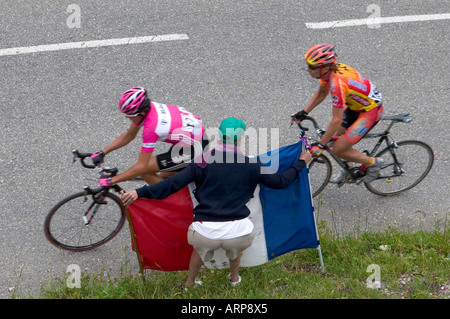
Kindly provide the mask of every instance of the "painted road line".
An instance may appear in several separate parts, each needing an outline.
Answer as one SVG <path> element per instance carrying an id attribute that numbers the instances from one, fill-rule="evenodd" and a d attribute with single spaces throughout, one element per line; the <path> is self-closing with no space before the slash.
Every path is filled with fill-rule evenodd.
<path id="1" fill-rule="evenodd" d="M 312 29 L 324 29 L 341 27 L 345 27 L 365 25 L 374 25 L 390 23 L 417 22 L 422 21 L 443 20 L 450 19 L 450 13 L 446 13 L 442 14 L 417 15 L 405 16 L 381 17 L 374 18 L 373 17 L 362 19 L 338 20 L 334 21 L 311 23 L 305 23 L 306 27 Z"/>
<path id="2" fill-rule="evenodd" d="M 187 40 L 190 38 L 185 34 L 168 34 L 166 35 L 159 35 L 138 37 L 120 38 L 116 39 L 98 40 L 78 42 L 61 43 L 44 45 L 0 49 L 0 56 L 6 56 L 13 55 L 34 53 L 65 50 L 71 49 L 94 48 L 108 46 L 112 46 L 132 44 L 136 44 L 168 41 Z"/>

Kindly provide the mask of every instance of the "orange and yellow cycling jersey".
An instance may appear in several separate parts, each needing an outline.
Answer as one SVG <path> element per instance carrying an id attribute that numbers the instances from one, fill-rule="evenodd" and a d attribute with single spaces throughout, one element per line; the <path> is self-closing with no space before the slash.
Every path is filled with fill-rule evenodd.
<path id="1" fill-rule="evenodd" d="M 382 101 L 382 96 L 375 86 L 369 80 L 362 76 L 354 69 L 342 63 L 338 63 L 336 71 L 330 73 L 329 78 L 320 80 L 320 86 L 326 86 L 329 88 L 332 100 L 333 107 L 341 108 L 346 106 L 351 110 L 359 112 L 365 111 L 369 111 L 381 105 Z"/>

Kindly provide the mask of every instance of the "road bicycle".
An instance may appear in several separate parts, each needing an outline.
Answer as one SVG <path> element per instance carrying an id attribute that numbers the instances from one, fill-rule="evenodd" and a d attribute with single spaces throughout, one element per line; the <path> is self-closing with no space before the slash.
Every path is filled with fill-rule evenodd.
<path id="1" fill-rule="evenodd" d="M 374 138 L 378 138 L 374 147 L 370 150 L 362 151 L 369 156 L 382 158 L 384 162 L 379 175 L 374 181 L 368 183 L 364 182 L 365 168 L 354 163 L 349 163 L 341 158 L 332 153 L 332 148 L 336 137 L 326 145 L 325 150 L 328 155 L 333 159 L 344 172 L 344 179 L 337 185 L 341 187 L 345 184 L 359 184 L 364 183 L 365 187 L 371 192 L 377 195 L 384 196 L 391 196 L 399 194 L 408 190 L 414 187 L 424 179 L 430 171 L 434 162 L 434 154 L 432 148 L 424 142 L 416 140 L 405 140 L 397 142 L 391 137 L 391 130 L 394 124 L 399 123 L 409 123 L 413 120 L 409 113 L 402 113 L 395 115 L 385 116 L 381 119 L 390 122 L 385 130 L 379 133 L 367 133 L 364 139 Z M 332 175 L 332 165 L 330 159 L 324 153 L 310 162 L 308 166 L 311 186 L 311 192 L 314 197 L 318 196 L 329 183 Z M 300 131 L 300 136 L 307 144 L 309 140 L 317 142 L 326 131 L 321 129 L 314 118 L 307 116 L 298 124 Z M 315 137 L 307 137 L 306 133 L 310 129 L 304 124 L 309 122 L 313 125 L 316 135 Z M 387 145 L 380 150 L 383 144 Z"/>
<path id="2" fill-rule="evenodd" d="M 104 244 L 112 239 L 121 231 L 127 217 L 125 209 L 119 196 L 112 192 L 120 194 L 125 191 L 119 185 L 115 184 L 107 187 L 90 188 L 89 186 L 85 186 L 83 191 L 78 192 L 63 199 L 52 208 L 45 219 L 44 230 L 47 239 L 56 246 L 65 250 L 74 251 L 84 251 L 93 249 Z M 91 153 L 81 153 L 74 149 L 74 163 L 79 159 L 83 167 L 95 170 L 96 166 L 85 162 L 86 158 L 90 159 Z M 118 168 L 111 168 L 105 167 L 101 169 L 101 173 L 111 176 L 115 176 L 118 172 Z M 134 180 L 143 180 L 139 177 Z"/>

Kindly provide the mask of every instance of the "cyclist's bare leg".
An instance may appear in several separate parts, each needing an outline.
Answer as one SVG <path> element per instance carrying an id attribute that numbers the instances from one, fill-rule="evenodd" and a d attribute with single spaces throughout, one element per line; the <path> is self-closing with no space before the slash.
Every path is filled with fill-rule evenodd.
<path id="1" fill-rule="evenodd" d="M 163 180 L 163 177 L 158 174 L 160 170 L 156 160 L 156 156 L 152 156 L 150 159 L 149 168 L 147 173 L 143 174 L 141 174 L 141 176 L 147 184 L 154 184 L 159 182 Z"/>
<path id="2" fill-rule="evenodd" d="M 381 105 L 380 107 L 367 112 L 359 113 L 358 116 L 350 126 L 343 132 L 345 128 L 341 126 L 339 130 L 338 134 L 343 133 L 333 145 L 333 152 L 338 156 L 350 162 L 357 162 L 369 167 L 376 163 L 375 158 L 367 156 L 367 155 L 353 148 L 353 145 L 357 144 L 373 127 L 377 122 L 383 109 Z"/>
<path id="3" fill-rule="evenodd" d="M 155 184 L 163 180 L 163 178 L 159 176 L 159 174 L 146 173 L 141 175 L 142 178 L 147 184 L 152 185 L 150 184 Z"/>
<path id="4" fill-rule="evenodd" d="M 164 172 L 162 171 L 158 173 L 158 176 L 162 178 L 160 179 L 164 179 L 175 175 L 178 172 L 170 172 L 172 171 Z"/>
<path id="5" fill-rule="evenodd" d="M 339 157 L 340 157 L 347 161 L 351 162 L 355 162 L 363 164 L 369 166 L 373 164 L 373 159 L 370 157 L 353 148 L 353 144 L 348 141 L 342 136 L 335 142 L 333 146 L 333 153 Z"/>

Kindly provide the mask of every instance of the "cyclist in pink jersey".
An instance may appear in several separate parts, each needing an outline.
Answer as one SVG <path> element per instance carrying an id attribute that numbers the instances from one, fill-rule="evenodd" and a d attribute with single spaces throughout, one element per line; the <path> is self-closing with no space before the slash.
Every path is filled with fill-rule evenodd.
<path id="1" fill-rule="evenodd" d="M 338 156 L 348 161 L 363 164 L 366 168 L 365 182 L 370 182 L 376 179 L 383 164 L 383 159 L 368 156 L 353 148 L 379 121 L 382 117 L 383 109 L 381 93 L 377 89 L 368 79 L 362 76 L 354 69 L 337 61 L 334 46 L 330 44 L 317 44 L 310 48 L 305 56 L 309 74 L 320 81 L 320 86 L 304 109 L 292 115 L 292 120 L 300 121 L 327 97 L 330 92 L 332 103 L 332 119 L 325 133 L 320 140 L 311 150 L 313 156 L 320 156 L 324 149 L 326 144 L 336 137 L 333 147 L 333 152 Z M 333 177 L 332 182 L 339 183 L 343 180 L 344 174 Z"/>
<path id="2" fill-rule="evenodd" d="M 100 186 L 107 186 L 140 176 L 149 184 L 153 184 L 163 179 L 163 177 L 172 175 L 174 173 L 159 173 L 163 172 L 176 172 L 186 167 L 193 157 L 201 153 L 209 142 L 204 135 L 204 127 L 201 118 L 178 106 L 159 103 L 150 101 L 147 91 L 142 87 L 135 87 L 126 91 L 122 96 L 119 102 L 119 110 L 132 122 L 128 130 L 119 136 L 110 144 L 90 157 L 96 165 L 103 165 L 103 160 L 105 155 L 130 143 L 137 135 L 142 127 L 142 145 L 136 164 L 124 172 L 113 177 L 104 177 L 99 179 Z M 151 156 L 158 141 L 173 144 L 167 153 Z"/>

